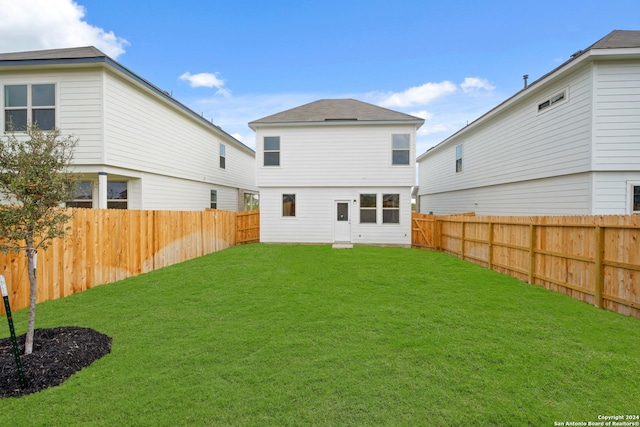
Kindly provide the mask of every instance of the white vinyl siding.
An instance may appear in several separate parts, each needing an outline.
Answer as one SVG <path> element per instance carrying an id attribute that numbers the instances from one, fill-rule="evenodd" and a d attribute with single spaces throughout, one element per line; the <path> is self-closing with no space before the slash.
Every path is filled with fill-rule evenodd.
<path id="1" fill-rule="evenodd" d="M 640 170 L 634 172 L 630 171 L 618 172 L 610 171 L 593 173 L 593 210 L 592 214 L 596 215 L 603 214 L 619 214 L 621 215 L 633 213 L 631 207 L 632 198 L 630 193 L 631 187 L 634 183 L 640 183 Z"/>
<path id="2" fill-rule="evenodd" d="M 81 164 L 96 164 L 101 163 L 103 158 L 102 139 L 102 81 L 101 72 L 96 70 L 54 72 L 36 72 L 4 73 L 0 74 L 0 85 L 51 83 L 56 85 L 56 124 L 64 135 L 74 135 L 79 141 L 74 153 L 74 163 Z M 4 90 L 0 90 L 0 96 L 4 97 Z M 4 113 L 1 119 L 4 123 Z"/>
<path id="3" fill-rule="evenodd" d="M 596 79 L 594 91 L 597 95 L 595 106 L 594 121 L 594 170 L 615 170 L 620 171 L 633 170 L 640 171 L 640 62 L 636 61 L 622 62 L 597 62 L 595 71 Z"/>
<path id="4" fill-rule="evenodd" d="M 215 185 L 199 182 L 186 182 L 180 179 L 154 174 L 143 174 L 139 181 L 141 186 L 140 195 L 142 206 L 133 206 L 129 209 L 164 210 L 181 210 L 185 211 L 202 210 L 211 207 L 211 190 L 215 190 L 217 194 L 217 209 L 233 211 L 238 211 L 238 192 L 237 188 Z M 132 194 L 129 199 L 133 198 Z"/>
<path id="5" fill-rule="evenodd" d="M 410 187 L 365 187 L 361 188 L 327 187 L 304 188 L 298 187 L 278 187 L 274 188 L 261 188 L 260 197 L 261 225 L 261 243 L 334 243 L 335 200 L 350 200 L 352 213 L 351 228 L 352 244 L 383 244 L 407 246 L 411 244 L 411 228 Z M 379 218 L 378 223 L 359 224 L 358 218 L 359 202 L 359 193 L 376 194 L 379 201 L 377 214 Z M 382 213 L 381 202 L 383 194 L 400 194 L 400 219 L 398 224 L 382 224 Z M 282 194 L 296 194 L 296 218 L 282 218 Z"/>
<path id="6" fill-rule="evenodd" d="M 300 186 L 374 186 L 378 185 L 405 186 L 415 185 L 414 157 L 410 156 L 410 166 L 393 166 L 391 148 L 392 134 L 406 133 L 411 135 L 410 152 L 415 153 L 415 126 L 406 125 L 388 126 L 339 125 L 333 126 L 267 127 L 258 129 L 256 139 L 259 143 L 256 155 L 258 167 L 257 178 L 260 187 L 279 186 L 290 182 Z M 280 135 L 280 167 L 263 166 L 263 136 Z"/>
<path id="7" fill-rule="evenodd" d="M 420 195 L 420 213 L 432 213 L 438 215 L 473 212 L 477 215 L 553 215 L 590 214 L 591 206 L 591 180 L 590 173 L 572 175 L 511 183 L 453 191 Z"/>

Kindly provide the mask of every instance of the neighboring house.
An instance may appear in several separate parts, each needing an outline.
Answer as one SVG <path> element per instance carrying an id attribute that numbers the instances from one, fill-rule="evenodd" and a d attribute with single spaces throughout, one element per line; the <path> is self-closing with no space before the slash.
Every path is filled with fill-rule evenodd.
<path id="1" fill-rule="evenodd" d="M 420 212 L 439 214 L 471 212 L 481 215 L 545 215 L 576 214 L 583 215 L 640 213 L 640 31 L 614 31 L 585 50 L 575 53 L 568 61 L 528 86 L 475 121 L 418 157 L 419 177 L 418 203 Z"/>
<path id="2" fill-rule="evenodd" d="M 317 101 L 251 122 L 249 126 L 256 132 L 257 184 L 260 190 L 261 242 L 280 242 L 411 245 L 411 188 L 415 181 L 415 144 L 416 130 L 424 123 L 422 119 L 352 99 L 330 99 Z"/>
<path id="3" fill-rule="evenodd" d="M 64 136 L 70 134 L 80 139 L 73 158 L 74 171 L 81 181 L 75 200 L 69 202 L 67 206 L 78 207 L 172 210 L 200 210 L 211 207 L 233 211 L 242 210 L 253 202 L 257 193 L 255 182 L 255 152 L 163 91 L 124 67 L 93 47 L 75 48 L 0 54 L 0 104 L 4 110 L 1 119 L 2 130 L 7 130 L 10 122 L 19 130 L 29 121 L 36 122 L 41 129 L 59 128 Z"/>

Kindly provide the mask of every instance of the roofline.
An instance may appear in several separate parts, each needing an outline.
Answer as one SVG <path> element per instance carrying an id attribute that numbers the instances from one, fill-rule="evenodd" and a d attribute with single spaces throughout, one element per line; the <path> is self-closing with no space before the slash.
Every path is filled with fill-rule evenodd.
<path id="1" fill-rule="evenodd" d="M 315 126 L 339 126 L 362 125 L 417 125 L 417 130 L 424 124 L 424 120 L 416 118 L 416 120 L 336 120 L 314 121 L 277 122 L 251 122 L 247 124 L 252 130 L 256 131 L 257 128 L 270 127 L 268 128 L 279 127 L 292 127 Z"/>
<path id="2" fill-rule="evenodd" d="M 169 94 L 147 80 L 141 77 L 108 56 L 104 54 L 100 56 L 75 58 L 43 59 L 13 60 L 0 60 L 0 67 L 27 67 L 47 65 L 66 65 L 89 64 L 101 64 L 109 66 L 135 82 L 150 90 L 171 104 L 192 116 L 225 138 L 231 140 L 240 147 L 255 155 L 255 151 L 229 134 L 220 127 L 208 120 L 174 98 Z"/>
<path id="3" fill-rule="evenodd" d="M 482 115 L 475 120 L 448 137 L 416 158 L 416 162 L 441 148 L 456 137 L 464 133 L 501 112 L 524 97 L 541 89 L 554 79 L 573 70 L 577 67 L 589 61 L 593 61 L 604 58 L 613 59 L 635 57 L 640 58 L 640 48 L 608 48 L 604 49 L 600 48 L 594 49 L 589 48 L 574 55 L 571 58 L 533 82 Z"/>

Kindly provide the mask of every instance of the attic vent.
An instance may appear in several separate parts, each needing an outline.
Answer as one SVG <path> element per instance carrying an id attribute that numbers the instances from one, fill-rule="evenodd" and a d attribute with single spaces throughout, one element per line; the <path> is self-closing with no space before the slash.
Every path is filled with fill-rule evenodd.
<path id="1" fill-rule="evenodd" d="M 325 118 L 325 121 L 356 121 L 359 119 L 355 118 Z"/>
<path id="2" fill-rule="evenodd" d="M 562 91 L 562 92 L 558 93 L 546 100 L 541 103 L 538 104 L 538 111 L 541 111 L 553 105 L 565 100 L 566 98 L 566 90 Z"/>

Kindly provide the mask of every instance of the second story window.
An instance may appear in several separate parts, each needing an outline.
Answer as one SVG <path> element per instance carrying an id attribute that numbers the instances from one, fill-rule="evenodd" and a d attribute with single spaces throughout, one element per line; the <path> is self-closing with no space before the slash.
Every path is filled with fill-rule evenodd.
<path id="1" fill-rule="evenodd" d="M 8 85 L 4 86 L 4 108 L 5 130 L 10 130 L 12 126 L 14 131 L 25 131 L 29 122 L 37 125 L 42 130 L 52 130 L 55 126 L 55 84 L 26 84 L 24 85 Z"/>
<path id="2" fill-rule="evenodd" d="M 392 165 L 410 165 L 410 134 L 392 134 Z"/>
<path id="3" fill-rule="evenodd" d="M 220 144 L 220 157 L 219 164 L 221 169 L 225 169 L 226 165 L 226 148 L 224 144 Z"/>
<path id="4" fill-rule="evenodd" d="M 264 137 L 263 155 L 264 159 L 264 166 L 280 166 L 280 137 L 276 136 L 270 136 L 268 137 Z"/>
<path id="5" fill-rule="evenodd" d="M 457 147 L 456 145 L 456 160 L 455 167 L 456 173 L 458 173 L 462 172 L 462 145 L 458 145 Z"/>

